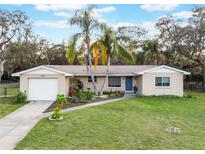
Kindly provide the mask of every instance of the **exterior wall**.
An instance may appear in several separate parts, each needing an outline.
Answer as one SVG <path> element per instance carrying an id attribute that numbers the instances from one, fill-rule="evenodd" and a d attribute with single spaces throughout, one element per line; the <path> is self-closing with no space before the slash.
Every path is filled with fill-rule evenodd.
<path id="1" fill-rule="evenodd" d="M 152 72 L 154 73 L 146 73 L 140 76 L 137 76 L 133 77 L 133 86 L 137 86 L 138 88 L 138 94 L 147 95 L 172 95 L 183 96 L 183 74 L 181 73 L 156 73 Z M 60 74 L 47 74 L 43 75 L 35 74 L 24 74 L 20 76 L 20 91 L 24 91 L 28 92 L 29 84 L 29 79 L 34 78 L 40 78 L 44 79 L 49 78 L 57 78 L 58 80 L 58 93 L 61 94 L 68 95 L 69 84 L 69 80 L 70 78 Z M 156 87 L 155 84 L 155 77 L 157 77 L 158 76 L 165 76 L 165 77 L 169 76 L 170 78 L 170 87 Z M 104 91 L 125 91 L 125 83 L 126 79 L 125 77 L 121 77 L 121 87 L 108 87 L 108 82 L 105 83 L 105 87 Z M 82 77 L 73 77 L 83 82 L 84 86 L 84 89 L 91 88 L 89 89 L 93 90 L 92 83 L 88 83 L 88 77 L 84 76 L 80 76 Z M 96 87 L 99 92 L 103 84 L 105 77 L 97 77 Z"/>
<path id="2" fill-rule="evenodd" d="M 69 82 L 70 78 L 71 77 L 66 77 L 65 80 L 65 92 L 67 96 L 69 94 L 69 90 L 70 80 Z"/>
<path id="3" fill-rule="evenodd" d="M 108 87 L 108 82 L 105 83 L 105 86 L 104 91 L 125 91 L 125 77 L 121 77 L 121 87 Z M 88 82 L 88 78 L 89 77 L 85 76 L 78 77 L 80 76 L 76 77 L 75 78 L 80 80 L 84 85 L 84 89 L 87 90 L 87 88 L 91 88 L 89 89 L 93 90 L 92 82 Z M 96 85 L 97 91 L 101 91 L 100 90 L 104 82 L 105 78 L 106 77 L 100 76 L 98 76 L 97 79 Z"/>
<path id="4" fill-rule="evenodd" d="M 136 78 L 137 80 L 136 81 L 136 85 L 138 89 L 138 95 L 142 95 L 143 85 L 142 87 L 143 79 L 142 74 L 141 76 L 137 76 Z"/>
<path id="5" fill-rule="evenodd" d="M 67 95 L 68 93 L 67 94 L 69 84 L 64 75 L 58 74 L 52 74 L 54 75 L 48 74 L 44 75 L 34 74 L 24 74 L 20 76 L 20 91 L 24 92 L 25 90 L 28 94 L 29 84 L 29 79 L 36 78 L 43 79 L 50 78 L 54 78 L 58 79 L 58 93 L 61 94 Z"/>
<path id="6" fill-rule="evenodd" d="M 143 74 L 142 85 L 142 94 L 145 95 L 170 95 L 183 96 L 183 75 L 184 74 L 175 72 L 176 73 L 147 73 Z M 155 77 L 170 77 L 170 86 L 168 87 L 156 87 L 155 84 Z"/>

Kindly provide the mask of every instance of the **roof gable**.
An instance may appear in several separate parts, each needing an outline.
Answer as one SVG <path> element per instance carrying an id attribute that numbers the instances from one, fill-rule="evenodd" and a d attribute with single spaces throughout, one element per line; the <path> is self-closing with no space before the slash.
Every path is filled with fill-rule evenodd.
<path id="1" fill-rule="evenodd" d="M 26 72 L 23 74 L 60 74 L 55 71 L 53 71 L 43 68 L 39 68 L 39 69 L 28 71 L 30 72 Z"/>
<path id="2" fill-rule="evenodd" d="M 30 68 L 32 69 L 27 69 L 27 70 L 11 74 L 13 75 L 11 76 L 20 76 L 22 74 L 62 74 L 66 76 L 73 76 L 73 74 L 62 71 L 61 71 L 51 68 L 44 66 L 37 66 L 39 67 Z"/>
<path id="3" fill-rule="evenodd" d="M 160 65 L 162 66 L 157 66 L 157 67 L 142 71 L 142 72 L 137 73 L 137 74 L 152 73 L 177 73 L 175 72 L 186 74 L 184 75 L 188 75 L 191 73 L 189 72 L 188 72 L 178 69 L 164 65 Z"/>

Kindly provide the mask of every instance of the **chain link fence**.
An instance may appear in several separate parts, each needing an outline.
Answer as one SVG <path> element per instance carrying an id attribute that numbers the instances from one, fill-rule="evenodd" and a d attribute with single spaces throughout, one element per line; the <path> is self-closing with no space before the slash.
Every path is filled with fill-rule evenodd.
<path id="1" fill-rule="evenodd" d="M 19 82 L 15 82 L 13 83 L 1 83 L 0 86 L 0 95 L 1 99 L 3 97 L 9 97 L 16 96 L 16 95 L 19 91 Z"/>

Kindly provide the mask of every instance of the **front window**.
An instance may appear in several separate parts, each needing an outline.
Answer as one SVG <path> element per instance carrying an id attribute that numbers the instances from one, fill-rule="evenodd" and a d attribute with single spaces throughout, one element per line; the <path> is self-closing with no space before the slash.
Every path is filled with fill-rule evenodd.
<path id="1" fill-rule="evenodd" d="M 164 86 L 165 87 L 170 86 L 170 77 L 155 77 L 155 86 Z"/>
<path id="2" fill-rule="evenodd" d="M 108 87 L 121 87 L 121 77 L 108 77 Z"/>
<path id="3" fill-rule="evenodd" d="M 88 82 L 92 82 L 91 76 L 88 76 Z M 97 82 L 97 78 L 98 77 L 94 76 L 94 82 Z"/>

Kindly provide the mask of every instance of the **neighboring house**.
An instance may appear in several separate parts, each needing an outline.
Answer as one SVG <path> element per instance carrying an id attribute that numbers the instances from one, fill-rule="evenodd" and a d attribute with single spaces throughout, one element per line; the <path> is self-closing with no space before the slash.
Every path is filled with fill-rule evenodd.
<path id="1" fill-rule="evenodd" d="M 108 82 L 106 83 L 104 91 L 118 91 L 133 92 L 133 87 L 136 86 L 138 90 L 138 95 L 144 95 L 148 96 L 153 95 L 172 95 L 183 96 L 183 83 L 184 75 L 188 75 L 191 73 L 171 67 L 163 65 L 111 65 L 109 71 L 109 75 Z M 43 65 L 30 69 L 12 74 L 12 76 L 20 76 L 20 91 L 26 91 L 28 96 L 28 100 L 55 100 L 57 94 L 61 94 L 68 95 L 69 91 L 69 86 L 73 78 L 78 79 L 83 83 L 85 89 L 90 88 L 92 91 L 92 84 L 91 79 L 87 71 L 86 66 L 72 65 Z M 95 79 L 97 90 L 100 91 L 105 78 L 106 66 L 97 66 L 97 69 L 95 73 Z"/>

